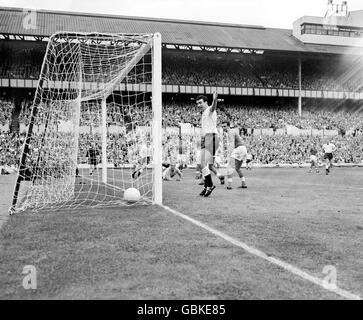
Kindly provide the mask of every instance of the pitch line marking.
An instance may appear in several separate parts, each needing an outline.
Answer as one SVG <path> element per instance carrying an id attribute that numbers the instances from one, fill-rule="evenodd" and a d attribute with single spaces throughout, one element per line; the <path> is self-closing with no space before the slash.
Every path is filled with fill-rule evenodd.
<path id="1" fill-rule="evenodd" d="M 362 300 L 361 297 L 343 289 L 337 287 L 333 287 L 327 286 L 326 282 L 319 278 L 311 275 L 290 264 L 283 261 L 277 258 L 272 257 L 257 249 L 252 247 L 221 232 L 199 221 L 177 211 L 169 207 L 164 205 L 159 206 L 175 215 L 184 219 L 202 228 L 234 245 L 243 249 L 249 253 L 263 259 L 284 269 L 294 274 L 323 288 L 347 299 L 354 300 Z"/>

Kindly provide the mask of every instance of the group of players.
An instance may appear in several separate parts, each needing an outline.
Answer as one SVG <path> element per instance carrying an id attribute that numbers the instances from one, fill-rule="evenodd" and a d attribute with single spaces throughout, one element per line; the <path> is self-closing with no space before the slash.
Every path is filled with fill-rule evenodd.
<path id="1" fill-rule="evenodd" d="M 228 164 L 225 175 L 221 175 L 215 167 L 215 157 L 220 144 L 217 127 L 217 108 L 218 94 L 214 91 L 212 104 L 209 107 L 207 97 L 203 95 L 199 95 L 196 99 L 197 106 L 202 109 L 201 126 L 201 142 L 197 167 L 197 177 L 201 179 L 201 183 L 204 187 L 199 196 L 209 197 L 216 187 L 213 182 L 211 173 L 213 172 L 219 179 L 222 185 L 227 179 L 227 189 L 231 191 L 234 171 L 236 171 L 240 179 L 240 188 L 245 189 L 247 188 L 246 180 L 241 168 L 244 161 L 246 164 L 246 170 L 251 169 L 251 164 L 253 157 L 247 150 L 239 133 L 233 128 L 233 124 L 227 121 L 222 124 L 223 132 L 228 136 Z M 176 160 L 171 160 L 163 164 L 163 180 L 170 181 L 176 176 L 179 182 L 182 178 L 183 174 L 182 172 L 183 166 L 178 165 Z M 323 145 L 326 175 L 329 174 L 332 166 L 333 154 L 337 147 L 329 140 Z M 135 166 L 132 175 L 134 179 L 140 176 L 143 170 L 150 162 L 151 152 L 149 143 L 141 156 L 142 161 Z M 318 155 L 317 149 L 313 146 L 310 151 L 310 173 L 314 170 L 319 173 Z M 96 167 L 96 152 L 90 150 L 88 155 L 91 161 L 90 175 Z"/>
<path id="2" fill-rule="evenodd" d="M 233 127 L 230 122 L 224 122 L 222 125 L 224 133 L 228 134 L 229 156 L 226 176 L 222 175 L 215 169 L 214 164 L 215 156 L 220 144 L 220 140 L 218 136 L 217 125 L 217 102 L 218 94 L 214 92 L 211 106 L 208 105 L 207 97 L 203 95 L 198 96 L 196 99 L 197 106 L 202 109 L 201 127 L 202 133 L 200 156 L 197 167 L 197 176 L 201 176 L 202 179 L 201 183 L 204 187 L 199 196 L 209 197 L 216 187 L 213 182 L 211 172 L 215 174 L 223 185 L 227 177 L 227 189 L 232 190 L 232 179 L 234 171 L 236 171 L 241 181 L 240 188 L 247 189 L 246 181 L 241 168 L 245 160 L 247 170 L 251 168 L 252 155 L 248 153 L 241 137 Z M 325 170 L 328 176 L 332 167 L 333 153 L 337 148 L 330 139 L 324 139 L 326 140 L 322 147 L 324 152 Z M 317 153 L 315 146 L 310 151 L 310 159 L 311 163 L 309 173 L 315 169 L 318 174 L 319 168 Z M 174 175 L 178 175 L 178 181 L 182 176 L 181 171 L 174 165 L 167 168 L 164 172 L 167 173 L 164 180 L 170 180 Z"/>
<path id="3" fill-rule="evenodd" d="M 252 160 L 252 155 L 248 154 L 245 146 L 241 137 L 233 127 L 229 121 L 222 124 L 223 132 L 227 134 L 228 138 L 228 144 L 230 147 L 228 151 L 229 155 L 227 170 L 226 175 L 221 175 L 214 166 L 216 153 L 219 148 L 220 140 L 218 136 L 217 123 L 217 102 L 218 94 L 214 91 L 212 105 L 208 107 L 208 101 L 206 96 L 201 95 L 196 98 L 197 106 L 203 110 L 201 121 L 201 144 L 197 159 L 197 178 L 201 177 L 201 183 L 204 187 L 199 196 L 209 197 L 216 187 L 213 182 L 211 174 L 213 172 L 219 179 L 222 185 L 227 178 L 227 189 L 232 190 L 233 174 L 236 171 L 241 181 L 240 188 L 247 189 L 246 181 L 241 168 L 244 161 L 247 163 L 247 168 L 250 168 L 250 163 Z M 178 180 L 182 179 L 182 171 L 173 161 L 172 164 L 164 164 L 163 179 L 170 180 L 176 175 Z"/>
<path id="4" fill-rule="evenodd" d="M 220 141 L 218 136 L 217 123 L 217 104 L 218 94 L 214 91 L 212 105 L 208 106 L 207 96 L 201 95 L 196 98 L 197 106 L 203 110 L 201 120 L 201 133 L 202 137 L 201 141 L 200 162 L 199 169 L 201 173 L 204 187 L 199 196 L 209 197 L 216 187 L 213 182 L 211 172 L 214 171 L 223 185 L 227 177 L 227 189 L 232 190 L 232 179 L 234 171 L 236 171 L 241 181 L 240 188 L 246 189 L 247 187 L 245 178 L 241 169 L 243 162 L 247 160 L 247 149 L 237 131 L 233 129 L 230 122 L 225 122 L 222 124 L 223 130 L 228 136 L 228 144 L 229 148 L 228 152 L 229 156 L 226 175 L 222 176 L 213 168 L 214 158 L 219 147 Z"/>

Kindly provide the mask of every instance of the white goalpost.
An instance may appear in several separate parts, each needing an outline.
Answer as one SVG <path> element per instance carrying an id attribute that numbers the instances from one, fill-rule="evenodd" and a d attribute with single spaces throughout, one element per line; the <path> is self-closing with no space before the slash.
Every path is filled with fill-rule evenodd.
<path id="1" fill-rule="evenodd" d="M 162 204 L 162 134 L 161 55 L 161 34 L 130 34 L 76 33 L 60 32 L 50 36 L 32 108 L 31 118 L 23 148 L 17 181 L 15 185 L 11 213 L 29 208 L 33 210 L 103 206 L 121 206 L 133 204 Z M 123 196 L 125 189 L 136 188 L 140 194 L 140 199 L 135 202 L 126 201 Z"/>

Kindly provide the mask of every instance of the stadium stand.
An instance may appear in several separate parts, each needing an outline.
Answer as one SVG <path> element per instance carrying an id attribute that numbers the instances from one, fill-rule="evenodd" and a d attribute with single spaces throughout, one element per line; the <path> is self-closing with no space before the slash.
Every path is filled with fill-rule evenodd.
<path id="1" fill-rule="evenodd" d="M 163 40 L 163 59 L 162 82 L 165 86 L 176 85 L 178 98 L 174 101 L 172 93 L 165 94 L 163 107 L 164 147 L 164 157 L 180 152 L 180 139 L 177 127 L 182 123 L 189 123 L 194 127 L 199 127 L 201 114 L 192 100 L 202 87 L 202 93 L 209 94 L 207 87 L 236 88 L 284 89 L 285 100 L 279 100 L 279 92 L 273 93 L 262 102 L 253 99 L 260 94 L 248 93 L 250 99 L 238 99 L 237 94 L 230 100 L 232 94 L 220 95 L 228 102 L 219 104 L 219 124 L 227 120 L 240 129 L 258 164 L 269 164 L 302 163 L 308 160 L 308 149 L 311 144 L 321 145 L 321 137 L 317 135 L 294 136 L 288 133 L 287 126 L 303 130 L 330 130 L 336 132 L 335 141 L 338 147 L 337 160 L 342 163 L 362 163 L 363 118 L 360 112 L 363 89 L 363 61 L 356 48 L 349 48 L 349 56 L 345 46 L 304 43 L 293 37 L 292 30 L 266 28 L 259 26 L 250 26 L 111 16 L 40 11 L 37 16 L 44 21 L 52 14 L 53 23 L 48 22 L 40 26 L 35 33 L 24 35 L 21 25 L 23 14 L 22 9 L 0 8 L 0 32 L 3 36 L 0 41 L 0 76 L 2 89 L 7 90 L 15 85 L 10 80 L 20 79 L 31 80 L 38 79 L 48 37 L 59 29 L 79 32 L 78 21 L 82 21 L 83 31 L 101 30 L 107 32 L 131 29 L 135 32 L 143 32 L 146 25 L 149 32 L 161 31 Z M 13 165 L 18 161 L 19 147 L 24 136 L 24 128 L 29 124 L 31 100 L 24 100 L 18 107 L 11 103 L 11 95 L 0 99 L 0 126 L 1 138 L 1 165 Z M 131 162 L 123 135 L 111 133 L 111 142 L 118 154 L 108 158 L 119 158 L 117 165 Z M 188 164 L 195 164 L 196 157 L 195 150 L 198 143 L 198 136 L 185 134 L 182 138 L 183 153 L 187 154 Z M 299 88 L 299 60 L 301 64 L 301 89 L 318 91 L 321 96 L 309 96 L 303 101 L 302 116 L 298 115 L 296 93 Z M 89 138 L 85 129 L 81 134 L 79 157 L 83 162 L 86 153 Z M 115 105 L 108 104 L 108 124 L 122 122 L 121 113 L 114 112 Z M 8 132 L 11 121 L 20 122 L 20 132 Z M 142 110 L 135 108 L 135 121 L 142 125 Z M 90 113 L 82 113 L 81 127 L 89 123 Z M 128 83 L 136 82 L 132 71 L 127 78 Z M 182 92 L 181 86 L 191 86 L 190 92 Z M 289 99 L 289 89 L 294 89 L 294 99 Z M 16 89 L 27 86 L 15 81 Z M 340 94 L 332 99 L 330 90 Z M 97 117 L 93 117 L 93 125 L 98 126 Z M 355 98 L 354 109 L 348 102 Z M 10 15 L 13 20 L 12 26 L 7 22 Z M 30 42 L 25 37 L 33 37 Z M 169 131 L 165 128 L 175 128 Z"/>

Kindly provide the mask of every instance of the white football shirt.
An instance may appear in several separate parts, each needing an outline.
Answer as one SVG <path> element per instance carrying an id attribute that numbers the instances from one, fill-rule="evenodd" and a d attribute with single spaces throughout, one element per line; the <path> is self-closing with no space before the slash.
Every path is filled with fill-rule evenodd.
<path id="1" fill-rule="evenodd" d="M 217 128 L 217 113 L 216 111 L 212 112 L 210 111 L 211 107 L 209 107 L 203 112 L 201 121 L 202 123 L 202 135 L 210 134 L 213 133 L 217 134 L 218 133 Z"/>
<path id="2" fill-rule="evenodd" d="M 323 149 L 325 153 L 331 153 L 336 150 L 336 148 L 334 144 L 330 143 L 329 144 L 325 144 L 323 145 Z"/>

